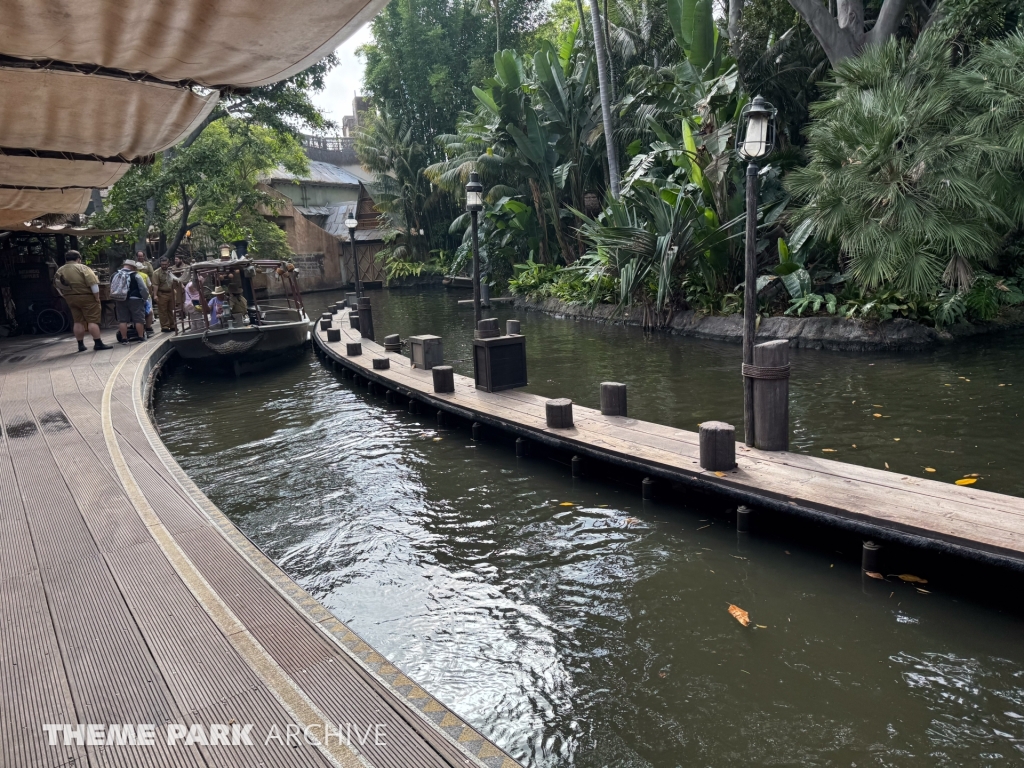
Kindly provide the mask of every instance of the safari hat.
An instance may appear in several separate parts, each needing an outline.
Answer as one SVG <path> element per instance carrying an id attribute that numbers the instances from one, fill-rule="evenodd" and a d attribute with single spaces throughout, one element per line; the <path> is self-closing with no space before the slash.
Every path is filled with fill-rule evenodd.
<path id="1" fill-rule="evenodd" d="M 137 262 L 131 259 L 125 259 L 122 266 L 132 267 L 136 267 L 138 266 Z"/>
<path id="2" fill-rule="evenodd" d="M 218 286 L 212 290 L 212 295 L 218 296 L 225 295 L 226 293 L 222 287 Z"/>

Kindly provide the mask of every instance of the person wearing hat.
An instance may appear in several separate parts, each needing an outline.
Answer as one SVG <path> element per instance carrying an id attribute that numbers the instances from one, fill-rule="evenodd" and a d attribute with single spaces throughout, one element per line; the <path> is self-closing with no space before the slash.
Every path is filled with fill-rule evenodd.
<path id="1" fill-rule="evenodd" d="M 57 270 L 54 280 L 55 286 L 68 305 L 73 319 L 73 332 L 78 344 L 78 352 L 86 351 L 84 337 L 87 328 L 94 341 L 94 350 L 113 349 L 102 342 L 99 324 L 101 320 L 101 304 L 98 279 L 92 269 L 81 263 L 81 254 L 76 250 L 70 250 L 65 255 L 66 263 Z"/>
<path id="2" fill-rule="evenodd" d="M 157 308 L 162 332 L 171 332 L 175 330 L 175 305 L 181 301 L 177 296 L 176 286 L 180 282 L 171 272 L 168 258 L 165 256 L 160 258 L 160 265 L 152 277 L 153 298 Z"/>
<path id="3" fill-rule="evenodd" d="M 145 333 L 146 301 L 149 297 L 148 289 L 137 273 L 136 261 L 126 259 L 119 273 L 113 277 L 111 283 L 113 288 L 115 281 L 126 280 L 127 290 L 124 299 L 115 299 L 115 313 L 119 326 L 121 344 L 128 344 L 128 323 L 134 324 L 140 342 L 146 339 Z M 123 272 L 125 277 L 118 278 Z"/>
<path id="4" fill-rule="evenodd" d="M 221 317 L 225 314 L 227 308 L 225 298 L 226 293 L 222 287 L 218 286 L 212 290 L 208 303 L 210 311 L 210 323 L 211 327 L 217 325 L 220 321 Z"/>

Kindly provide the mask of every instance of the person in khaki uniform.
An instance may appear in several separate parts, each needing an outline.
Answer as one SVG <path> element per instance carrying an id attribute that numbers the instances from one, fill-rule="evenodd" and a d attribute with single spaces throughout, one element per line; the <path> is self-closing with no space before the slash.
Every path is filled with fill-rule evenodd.
<path id="1" fill-rule="evenodd" d="M 159 267 L 154 273 L 151 281 L 154 301 L 160 321 L 162 332 L 171 332 L 175 330 L 175 293 L 177 281 L 169 267 L 169 261 L 167 257 L 161 257 Z"/>
<path id="2" fill-rule="evenodd" d="M 54 280 L 55 286 L 70 308 L 74 324 L 73 331 L 78 344 L 78 352 L 86 351 L 84 337 L 87 328 L 94 341 L 94 350 L 112 349 L 112 347 L 103 343 L 99 326 L 101 319 L 101 305 L 98 280 L 92 269 L 81 263 L 81 253 L 72 249 L 65 254 L 66 263 L 57 270 Z"/>

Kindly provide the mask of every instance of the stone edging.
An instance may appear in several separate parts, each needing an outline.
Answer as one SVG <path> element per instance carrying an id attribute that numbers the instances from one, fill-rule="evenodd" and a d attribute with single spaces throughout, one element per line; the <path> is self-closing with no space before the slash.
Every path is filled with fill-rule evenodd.
<path id="1" fill-rule="evenodd" d="M 998 319 L 989 323 L 961 324 L 940 331 L 905 318 L 875 322 L 833 317 L 799 317 L 777 316 L 762 318 L 757 335 L 759 341 L 788 340 L 791 347 L 840 351 L 909 351 L 929 349 L 972 336 L 1024 329 L 1024 310 L 1012 308 Z M 630 326 L 644 327 L 643 312 L 635 309 L 617 313 L 611 304 L 592 307 L 568 304 L 557 299 L 533 300 L 517 296 L 513 304 L 517 308 L 538 311 L 563 319 L 584 320 Z M 742 341 L 742 319 L 740 315 L 703 315 L 691 310 L 674 313 L 667 325 L 656 328 L 659 332 L 737 343 Z"/>

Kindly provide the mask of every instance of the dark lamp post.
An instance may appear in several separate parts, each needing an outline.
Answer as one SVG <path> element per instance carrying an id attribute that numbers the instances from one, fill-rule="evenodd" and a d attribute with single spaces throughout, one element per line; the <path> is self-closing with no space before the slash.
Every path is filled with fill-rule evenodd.
<path id="1" fill-rule="evenodd" d="M 471 172 L 469 181 L 466 186 L 466 208 L 471 213 L 472 227 L 473 282 L 474 329 L 478 328 L 481 316 L 480 267 L 478 233 L 478 215 L 483 207 L 483 187 L 476 172 Z"/>
<path id="2" fill-rule="evenodd" d="M 760 96 L 756 96 L 741 112 L 737 140 L 737 150 L 740 157 L 749 161 L 746 173 L 745 279 L 744 296 L 743 339 L 744 441 L 747 446 L 753 446 L 755 441 L 754 424 L 753 379 L 749 374 L 753 361 L 753 354 L 756 331 L 757 297 L 757 267 L 756 260 L 758 185 L 758 161 L 771 153 L 776 145 L 775 108 Z"/>
<path id="3" fill-rule="evenodd" d="M 358 226 L 358 220 L 353 216 L 349 216 L 344 222 L 344 226 L 347 228 L 349 233 L 355 271 L 355 280 L 356 296 L 358 300 L 362 295 L 362 285 L 357 251 L 356 249 L 355 232 Z"/>

